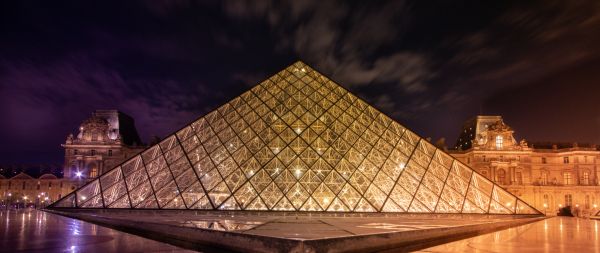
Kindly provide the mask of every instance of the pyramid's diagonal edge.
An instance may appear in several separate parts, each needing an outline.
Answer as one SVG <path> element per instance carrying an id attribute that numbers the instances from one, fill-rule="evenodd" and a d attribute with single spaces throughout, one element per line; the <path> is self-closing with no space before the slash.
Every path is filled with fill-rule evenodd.
<path id="1" fill-rule="evenodd" d="M 541 214 L 541 212 L 401 125 L 304 63 L 298 61 L 223 105 L 176 131 L 157 144 L 146 149 L 52 204 L 48 208 L 113 208 L 296 211 L 368 212 L 450 213 L 517 214 Z"/>

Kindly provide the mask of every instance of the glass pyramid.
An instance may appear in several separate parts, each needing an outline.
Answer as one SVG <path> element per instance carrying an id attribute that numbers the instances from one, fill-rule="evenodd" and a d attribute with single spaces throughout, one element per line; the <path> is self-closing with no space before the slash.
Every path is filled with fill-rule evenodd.
<path id="1" fill-rule="evenodd" d="M 537 210 L 461 163 L 377 110 L 302 62 L 297 62 L 227 103 L 197 120 L 134 157 L 109 171 L 53 204 L 50 208 L 113 208 L 296 211 L 355 212 L 465 213 L 514 214 L 541 214 Z"/>

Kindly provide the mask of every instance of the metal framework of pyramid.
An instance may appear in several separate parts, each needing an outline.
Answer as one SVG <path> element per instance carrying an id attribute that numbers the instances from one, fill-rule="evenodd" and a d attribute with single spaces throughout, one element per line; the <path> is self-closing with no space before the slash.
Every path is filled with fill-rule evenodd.
<path id="1" fill-rule="evenodd" d="M 542 214 L 535 209 L 399 124 L 302 62 L 297 62 L 194 122 L 54 203 L 50 208 L 105 208 L 302 211 L 352 212 L 468 213 L 509 214 Z"/>

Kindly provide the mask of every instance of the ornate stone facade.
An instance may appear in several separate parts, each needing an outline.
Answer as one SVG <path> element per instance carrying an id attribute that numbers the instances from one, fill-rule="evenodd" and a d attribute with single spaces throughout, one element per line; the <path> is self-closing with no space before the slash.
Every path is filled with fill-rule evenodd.
<path id="1" fill-rule="evenodd" d="M 23 172 L 22 172 L 12 177 L 8 178 L 0 175 L 0 191 L 2 194 L 0 201 L 2 203 L 2 207 L 7 204 L 22 207 L 28 206 L 43 207 L 73 191 L 78 185 L 76 181 L 60 178 L 52 174 L 44 174 L 36 178 L 33 177 Z"/>
<path id="2" fill-rule="evenodd" d="M 59 173 L 34 173 L 30 174 L 22 171 L 18 173 L 1 173 L 6 171 L 0 167 L 0 202 L 3 206 L 7 204 L 20 207 L 29 206 L 42 207 L 66 195 L 84 183 L 98 176 L 105 170 L 109 170 L 116 165 L 138 153 L 145 148 L 141 142 L 133 121 L 131 117 L 115 110 L 96 110 L 91 117 L 83 121 L 76 136 L 69 134 L 63 147 L 65 148 L 65 162 L 63 166 L 62 179 Z"/>
<path id="3" fill-rule="evenodd" d="M 557 143 L 528 143 L 524 140 L 517 142 L 513 136 L 514 130 L 504 123 L 501 116 L 478 116 L 466 122 L 454 148 L 449 153 L 468 165 L 487 178 L 499 184 L 512 193 L 520 197 L 538 209 L 543 211 L 550 215 L 554 215 L 560 207 L 571 206 L 575 213 L 584 216 L 597 212 L 600 199 L 600 188 L 598 178 L 598 165 L 597 161 L 600 156 L 600 152 L 595 145 L 585 145 Z"/>
<path id="4" fill-rule="evenodd" d="M 71 134 L 67 137 L 65 144 L 61 145 L 65 148 L 65 158 L 64 177 L 77 179 L 81 178 L 86 179 L 92 179 L 144 149 L 136 130 L 133 119 L 129 116 L 121 112 L 114 110 L 96 110 L 91 117 L 83 121 L 76 137 Z"/>

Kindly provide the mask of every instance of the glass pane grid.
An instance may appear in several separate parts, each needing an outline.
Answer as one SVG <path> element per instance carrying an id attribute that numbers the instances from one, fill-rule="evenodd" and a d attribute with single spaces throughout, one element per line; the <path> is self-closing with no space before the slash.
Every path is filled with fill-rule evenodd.
<path id="1" fill-rule="evenodd" d="M 520 200 L 449 156 L 333 82 L 302 63 L 296 63 L 170 136 L 133 158 L 57 202 L 54 207 L 111 208 L 132 208 L 305 211 L 370 212 L 509 213 L 539 213 Z"/>

